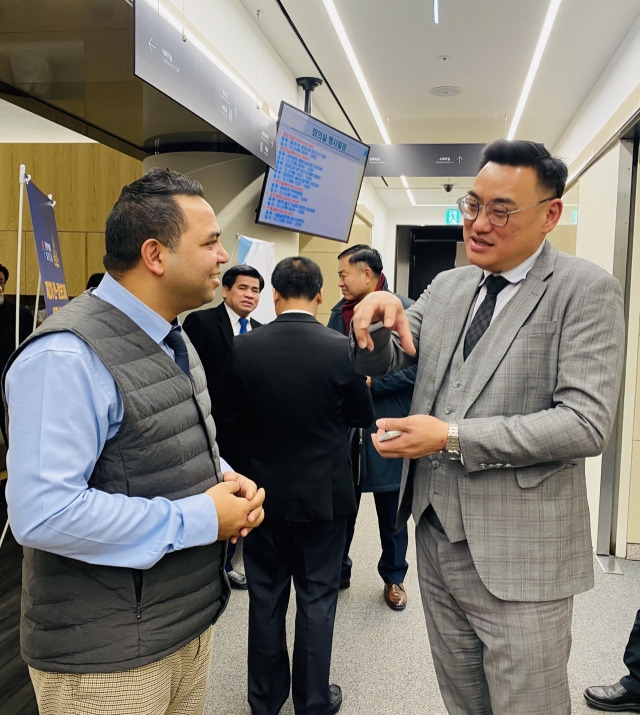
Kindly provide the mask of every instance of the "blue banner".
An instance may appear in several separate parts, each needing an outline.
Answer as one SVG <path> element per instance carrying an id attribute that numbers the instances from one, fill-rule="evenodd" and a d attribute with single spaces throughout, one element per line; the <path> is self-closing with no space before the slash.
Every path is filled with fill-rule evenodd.
<path id="1" fill-rule="evenodd" d="M 47 316 L 50 315 L 69 301 L 52 201 L 39 190 L 31 180 L 27 184 L 27 191 L 35 241 L 36 251 L 43 288 Z"/>

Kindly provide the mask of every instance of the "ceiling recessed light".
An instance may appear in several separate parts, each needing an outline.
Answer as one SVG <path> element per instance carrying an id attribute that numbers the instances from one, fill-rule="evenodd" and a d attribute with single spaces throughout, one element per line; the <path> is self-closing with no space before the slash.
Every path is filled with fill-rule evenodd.
<path id="1" fill-rule="evenodd" d="M 458 87 L 452 86 L 438 86 L 430 89 L 429 91 L 433 96 L 447 97 L 459 95 L 462 93 L 462 89 Z"/>

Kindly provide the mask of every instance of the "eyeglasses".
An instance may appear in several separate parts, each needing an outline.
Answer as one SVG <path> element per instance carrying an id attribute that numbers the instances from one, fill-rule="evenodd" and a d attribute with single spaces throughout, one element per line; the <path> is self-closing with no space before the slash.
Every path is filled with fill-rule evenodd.
<path id="1" fill-rule="evenodd" d="M 508 210 L 505 206 L 499 203 L 490 202 L 485 205 L 480 204 L 474 197 L 468 195 L 458 199 L 457 204 L 465 220 L 476 220 L 482 208 L 484 208 L 488 219 L 491 224 L 497 227 L 502 227 L 506 226 L 510 215 L 516 213 L 532 208 L 536 207 L 546 202 L 553 200 L 554 197 L 545 198 L 534 204 L 516 209 L 512 210 Z"/>

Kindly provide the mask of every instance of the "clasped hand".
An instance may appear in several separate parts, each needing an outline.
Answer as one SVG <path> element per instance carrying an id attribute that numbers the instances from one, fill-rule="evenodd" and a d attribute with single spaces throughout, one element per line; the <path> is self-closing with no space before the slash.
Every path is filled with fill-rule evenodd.
<path id="1" fill-rule="evenodd" d="M 251 530 L 260 524 L 264 518 L 264 511 L 262 507 L 266 491 L 262 488 L 258 489 L 256 484 L 246 476 L 232 471 L 226 471 L 223 476 L 224 481 L 217 484 L 206 491 L 214 503 L 218 518 L 218 540 L 229 540 L 233 543 L 237 542 L 238 538 L 247 536 Z"/>

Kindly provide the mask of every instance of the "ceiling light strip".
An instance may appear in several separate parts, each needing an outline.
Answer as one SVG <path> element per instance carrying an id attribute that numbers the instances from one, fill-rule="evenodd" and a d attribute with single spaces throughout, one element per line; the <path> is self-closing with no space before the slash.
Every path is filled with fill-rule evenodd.
<path id="1" fill-rule="evenodd" d="M 558 11 L 562 0 L 551 0 L 532 60 L 529 69 L 522 91 L 507 137 L 510 141 L 514 138 L 538 69 Z"/>
<path id="2" fill-rule="evenodd" d="M 435 24 L 439 24 L 439 0 L 433 0 L 434 25 Z"/>
<path id="3" fill-rule="evenodd" d="M 346 54 L 352 69 L 357 79 L 375 121 L 386 145 L 390 145 L 391 141 L 381 116 L 355 54 L 340 18 L 334 5 L 332 0 L 322 0 L 324 6 L 328 14 L 335 31 Z"/>
<path id="4" fill-rule="evenodd" d="M 415 199 L 412 192 L 409 187 L 406 177 L 402 175 L 398 178 L 400 178 L 402 184 L 411 203 L 413 207 L 417 206 Z"/>

